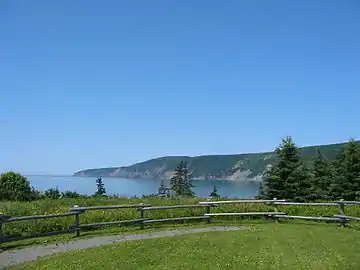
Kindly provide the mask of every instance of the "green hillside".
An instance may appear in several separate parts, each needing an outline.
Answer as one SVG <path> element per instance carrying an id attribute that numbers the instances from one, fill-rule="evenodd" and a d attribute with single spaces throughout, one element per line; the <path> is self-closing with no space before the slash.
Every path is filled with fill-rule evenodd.
<path id="1" fill-rule="evenodd" d="M 267 166 L 276 162 L 276 155 L 272 152 L 266 152 L 264 153 L 239 154 L 229 155 L 208 155 L 192 157 L 186 156 L 170 156 L 157 158 L 125 167 L 100 168 L 83 170 L 75 173 L 74 176 L 109 177 L 140 178 L 170 178 L 173 171 L 178 163 L 183 160 L 187 161 L 193 172 L 194 179 L 210 179 L 233 180 L 260 180 L 259 176 L 263 173 Z M 308 163 L 315 157 L 318 147 L 328 160 L 333 160 L 344 144 L 337 144 L 314 146 L 300 148 L 300 153 L 303 160 Z"/>

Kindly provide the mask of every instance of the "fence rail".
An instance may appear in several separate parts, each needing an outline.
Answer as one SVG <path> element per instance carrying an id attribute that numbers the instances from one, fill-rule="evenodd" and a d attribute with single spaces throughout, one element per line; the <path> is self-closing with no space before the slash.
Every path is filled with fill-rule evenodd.
<path id="1" fill-rule="evenodd" d="M 100 206 L 94 206 L 84 207 L 74 206 L 74 207 L 69 209 L 69 211 L 78 211 L 76 212 L 82 211 L 101 210 L 120 209 L 136 208 L 149 207 L 152 205 L 150 204 L 139 204 L 135 205 L 118 205 Z"/>
<path id="2" fill-rule="evenodd" d="M 334 203 L 349 205 L 360 205 L 360 201 L 335 201 Z"/>
<path id="3" fill-rule="evenodd" d="M 360 205 L 358 201 L 341 201 L 318 203 L 310 203 L 288 202 L 284 200 L 279 200 L 275 198 L 272 200 L 240 200 L 218 201 L 212 201 L 200 202 L 194 205 L 153 206 L 149 204 L 123 205 L 96 206 L 82 207 L 76 205 L 68 210 L 70 212 L 55 214 L 30 216 L 16 217 L 0 213 L 0 243 L 16 241 L 25 239 L 69 233 L 75 233 L 76 236 L 79 236 L 81 230 L 87 228 L 114 225 L 140 225 L 141 229 L 147 224 L 184 221 L 199 220 L 205 220 L 210 224 L 213 217 L 237 216 L 262 216 L 272 218 L 277 222 L 280 219 L 299 219 L 319 221 L 338 222 L 343 226 L 351 220 L 360 221 L 360 217 L 349 216 L 345 215 L 345 205 Z M 74 224 L 66 229 L 55 231 L 30 235 L 18 236 L 7 236 L 3 235 L 3 228 L 6 224 L 14 222 L 43 219 L 61 218 L 69 216 L 74 216 Z M 137 209 L 139 212 L 139 218 L 130 220 L 123 220 L 102 222 L 87 224 L 80 224 L 80 218 L 86 211 L 105 210 L 113 210 L 116 209 Z M 279 211 L 278 207 L 287 205 L 298 206 L 331 206 L 340 207 L 340 214 L 334 215 L 330 217 L 317 217 L 289 215 L 283 211 Z M 247 212 L 211 213 L 211 208 L 226 204 L 251 204 L 253 203 L 262 203 L 274 207 L 273 211 L 261 212 Z M 166 218 L 160 219 L 151 219 L 146 216 L 146 212 L 155 211 L 177 209 L 183 209 L 186 208 L 205 208 L 204 214 L 195 216 Z"/>
<path id="4" fill-rule="evenodd" d="M 285 200 L 277 200 L 276 198 L 272 200 L 239 200 L 221 201 L 213 201 L 199 202 L 200 205 L 212 205 L 225 204 L 229 204 L 246 203 L 268 203 L 281 202 L 285 202 Z"/>
<path id="5" fill-rule="evenodd" d="M 334 215 L 334 217 L 347 220 L 353 220 L 360 221 L 360 217 L 355 217 L 343 215 Z"/>
<path id="6" fill-rule="evenodd" d="M 147 211 L 156 210 L 176 209 L 183 208 L 197 208 L 213 206 L 214 205 L 208 204 L 199 204 L 195 205 L 182 205 L 164 206 L 155 206 L 140 208 L 139 210 Z"/>
<path id="7" fill-rule="evenodd" d="M 148 219 L 146 218 L 142 218 L 144 219 L 140 219 L 126 220 L 120 221 L 102 222 L 89 224 L 85 224 L 79 225 L 80 230 L 82 228 L 97 227 L 101 226 L 116 225 L 129 224 L 133 224 L 140 223 Z"/>
<path id="8" fill-rule="evenodd" d="M 289 205 L 293 206 L 297 205 L 302 206 L 338 206 L 341 204 L 339 203 L 305 203 L 289 202 L 274 202 L 270 204 L 277 205 Z"/>
<path id="9" fill-rule="evenodd" d="M 210 219 L 210 217 L 204 216 L 190 216 L 192 217 L 187 217 L 169 218 L 162 219 L 150 220 L 146 220 L 142 223 L 146 224 L 155 223 L 167 222 L 182 221 L 193 220 L 197 220 L 206 219 L 206 220 Z"/>
<path id="10" fill-rule="evenodd" d="M 324 221 L 328 221 L 341 222 L 341 219 L 334 217 L 314 217 L 302 216 L 284 215 L 274 215 L 275 218 L 283 218 L 298 219 L 311 220 Z"/>
<path id="11" fill-rule="evenodd" d="M 205 216 L 241 216 L 267 216 L 280 215 L 284 215 L 287 213 L 281 212 L 244 212 L 242 213 L 206 213 Z"/>
<path id="12" fill-rule="evenodd" d="M 18 217 L 11 217 L 7 219 L 1 220 L 0 222 L 4 223 L 8 223 L 13 222 L 30 220 L 47 219 L 59 217 L 74 216 L 78 214 L 79 213 L 73 212 L 68 212 L 66 213 L 53 214 L 45 215 L 28 216 Z"/>

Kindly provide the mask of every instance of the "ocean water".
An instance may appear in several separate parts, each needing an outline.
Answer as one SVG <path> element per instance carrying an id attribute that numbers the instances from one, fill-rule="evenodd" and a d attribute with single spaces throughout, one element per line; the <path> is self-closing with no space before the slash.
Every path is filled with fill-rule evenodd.
<path id="1" fill-rule="evenodd" d="M 259 182 L 249 181 L 237 181 L 215 180 L 197 180 L 193 182 L 194 186 L 193 190 L 197 196 L 204 197 L 208 197 L 213 188 L 214 183 L 218 189 L 218 193 L 222 196 L 232 198 L 253 198 L 258 194 L 259 186 Z M 85 194 L 90 195 L 95 193 L 97 189 L 96 184 L 96 177 L 84 177 L 62 176 L 32 175 L 26 175 L 32 186 L 36 189 L 42 191 L 47 189 L 56 187 L 61 191 L 67 191 L 65 190 L 75 191 L 81 194 Z M 157 179 L 134 179 L 114 178 L 111 177 L 102 179 L 108 195 L 118 195 L 128 197 L 147 195 L 157 193 L 161 180 Z"/>

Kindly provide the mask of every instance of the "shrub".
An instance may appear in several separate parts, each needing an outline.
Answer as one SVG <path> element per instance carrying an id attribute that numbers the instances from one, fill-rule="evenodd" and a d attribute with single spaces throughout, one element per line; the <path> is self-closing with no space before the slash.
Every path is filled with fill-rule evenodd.
<path id="1" fill-rule="evenodd" d="M 15 200 L 24 201 L 28 201 L 36 199 L 38 194 L 30 185 L 30 183 L 25 176 L 22 176 L 21 174 L 10 171 L 11 172 L 4 173 L 0 175 L 0 200 L 4 201 L 5 199 L 10 201 Z"/>
<path id="2" fill-rule="evenodd" d="M 51 188 L 47 190 L 44 193 L 45 197 L 51 199 L 59 199 L 61 196 L 61 194 L 58 188 Z"/>
<path id="3" fill-rule="evenodd" d="M 66 191 L 61 193 L 61 198 L 76 198 L 85 197 L 84 195 L 80 195 L 79 193 L 71 191 Z"/>

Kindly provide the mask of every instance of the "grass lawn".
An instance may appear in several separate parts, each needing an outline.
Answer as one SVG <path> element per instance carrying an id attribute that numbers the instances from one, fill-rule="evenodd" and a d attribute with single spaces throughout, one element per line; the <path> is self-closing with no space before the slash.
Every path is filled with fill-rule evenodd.
<path id="1" fill-rule="evenodd" d="M 251 230 L 243 231 L 202 233 L 190 235 L 120 243 L 102 247 L 60 254 L 38 260 L 33 263 L 17 266 L 10 269 L 140 269 L 360 269 L 360 235 L 357 230 L 342 228 L 332 224 L 268 224 L 256 224 Z"/>

